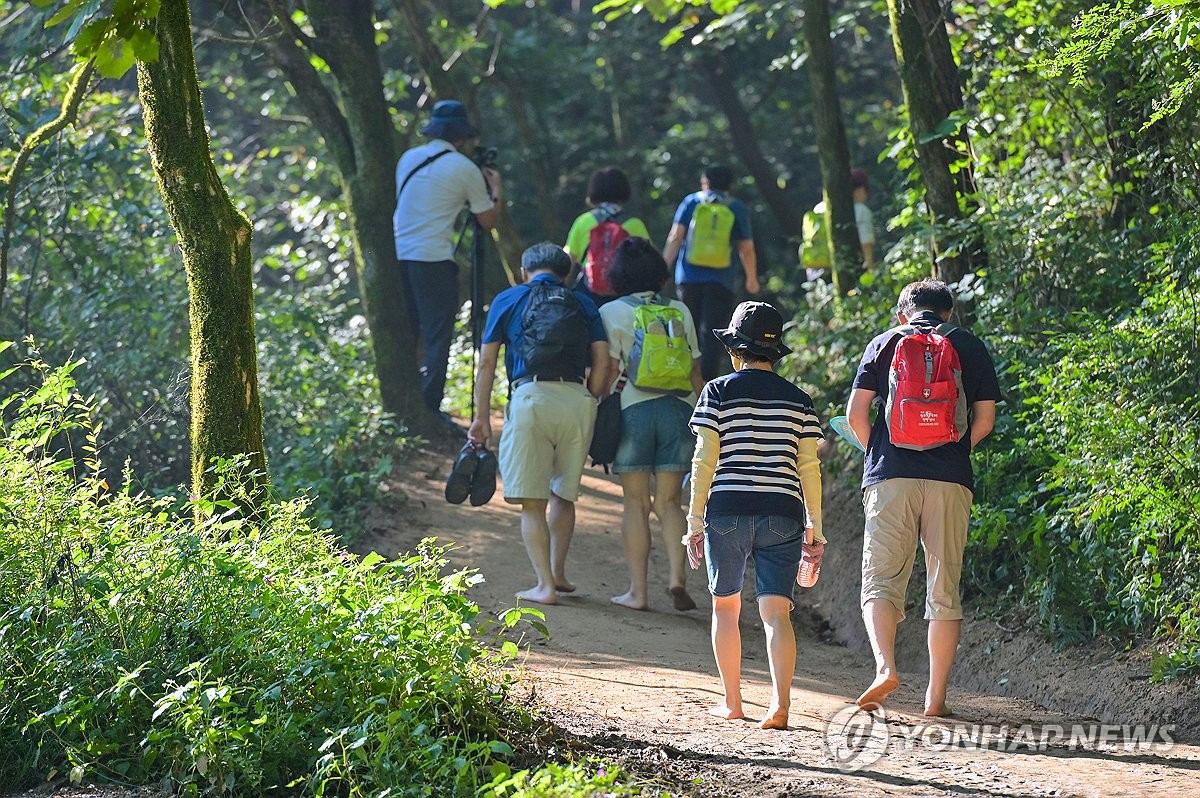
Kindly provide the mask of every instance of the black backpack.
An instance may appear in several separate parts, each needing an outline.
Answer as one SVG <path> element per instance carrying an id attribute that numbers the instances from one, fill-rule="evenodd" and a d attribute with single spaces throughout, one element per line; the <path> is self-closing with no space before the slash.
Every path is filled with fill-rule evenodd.
<path id="1" fill-rule="evenodd" d="M 532 284 L 521 318 L 523 332 L 520 344 L 520 353 L 526 365 L 526 374 L 545 379 L 577 379 L 583 375 L 590 359 L 590 344 L 587 321 L 578 298 L 572 290 L 561 284 L 539 281 Z"/>

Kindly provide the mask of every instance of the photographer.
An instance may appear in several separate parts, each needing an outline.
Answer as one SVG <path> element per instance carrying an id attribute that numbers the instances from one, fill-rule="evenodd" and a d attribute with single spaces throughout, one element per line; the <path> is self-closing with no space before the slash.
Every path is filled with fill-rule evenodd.
<path id="1" fill-rule="evenodd" d="M 488 160 L 472 161 L 480 132 L 468 121 L 465 107 L 459 101 L 447 100 L 435 104 L 431 119 L 420 131 L 431 140 L 402 154 L 396 169 L 397 203 L 393 218 L 395 248 L 404 280 L 409 314 L 418 337 L 422 392 L 426 405 L 442 420 L 461 432 L 440 409 L 444 392 L 450 348 L 458 305 L 458 268 L 453 256 L 455 223 L 465 205 L 483 229 L 494 229 L 500 214 L 501 178 Z"/>

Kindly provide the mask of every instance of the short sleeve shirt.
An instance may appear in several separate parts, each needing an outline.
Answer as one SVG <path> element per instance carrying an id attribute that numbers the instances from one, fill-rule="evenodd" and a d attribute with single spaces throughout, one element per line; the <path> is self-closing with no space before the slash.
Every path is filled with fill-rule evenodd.
<path id="1" fill-rule="evenodd" d="M 542 273 L 535 276 L 527 283 L 508 288 L 496 296 L 488 310 L 483 339 L 483 343 L 499 343 L 504 346 L 506 372 L 510 383 L 526 375 L 526 365 L 518 347 L 512 344 L 521 339 L 523 332 L 522 317 L 532 283 L 546 282 L 561 285 L 562 281 L 550 273 Z M 575 296 L 579 300 L 587 325 L 590 343 L 608 341 L 599 311 L 593 301 L 582 292 L 574 291 Z M 585 375 L 581 372 L 577 377 L 582 381 Z"/>
<path id="2" fill-rule="evenodd" d="M 600 223 L 596 211 L 592 210 L 582 214 L 575 219 L 570 229 L 564 249 L 578 261 L 587 264 L 586 254 L 589 243 L 591 231 Z M 649 233 L 643 221 L 635 217 L 628 217 L 620 221 L 621 226 L 629 235 L 649 239 Z M 600 206 L 600 210 L 615 215 L 621 212 L 621 207 L 606 203 Z"/>
<path id="3" fill-rule="evenodd" d="M 623 298 L 602 305 L 600 312 L 608 338 L 610 356 L 620 361 L 622 372 L 626 369 L 628 359 L 634 343 L 635 333 L 634 305 Z M 701 356 L 694 320 L 685 304 L 679 301 L 660 298 L 659 303 L 679 309 L 684 315 L 685 334 L 694 360 Z M 663 396 L 663 394 L 640 390 L 628 380 L 621 391 L 621 405 L 623 409 L 638 403 Z M 654 292 L 647 291 L 628 295 L 639 303 L 644 303 L 654 296 Z M 695 405 L 697 396 L 693 393 L 683 397 L 677 397 L 691 406 Z"/>
<path id="4" fill-rule="evenodd" d="M 694 433 L 704 427 L 717 432 L 720 441 L 717 464 L 705 512 L 706 518 L 734 515 L 781 515 L 798 519 L 803 524 L 806 519 L 797 465 L 800 440 L 807 438 L 820 440 L 823 436 L 811 397 L 797 386 L 771 371 L 760 369 L 747 369 L 723 376 L 707 383 L 702 391 L 690 422 Z"/>
<path id="5" fill-rule="evenodd" d="M 737 262 L 736 248 L 739 242 L 753 238 L 748 208 L 741 200 L 723 192 L 701 192 L 689 195 L 678 207 L 673 221 L 686 230 L 689 226 L 696 207 L 708 196 L 713 193 L 719 194 L 734 214 L 734 222 L 731 232 L 731 266 L 726 268 L 712 268 L 691 264 L 687 259 L 687 245 L 686 236 L 675 262 L 675 281 L 677 285 L 692 283 L 717 283 L 733 289 L 735 276 L 732 264 Z"/>
<path id="6" fill-rule="evenodd" d="M 917 451 L 893 446 L 888 435 L 886 417 L 879 411 L 872 427 L 865 457 L 862 488 L 893 478 L 923 479 L 961 484 L 973 491 L 973 473 L 970 458 L 969 433 L 961 441 L 946 444 L 931 450 Z M 969 409 L 977 401 L 1003 401 L 993 361 L 982 341 L 965 330 L 956 327 L 948 336 L 960 359 L 963 385 Z M 867 346 L 852 387 L 874 391 L 877 407 L 883 408 L 889 392 L 889 371 L 900 333 L 893 329 L 877 336 Z M 922 312 L 908 322 L 920 326 L 935 326 L 942 323 L 935 313 Z"/>
<path id="7" fill-rule="evenodd" d="M 475 215 L 489 210 L 493 205 L 483 174 L 475 163 L 442 139 L 435 139 L 426 144 L 409 150 L 402 155 L 396 167 L 397 204 L 393 216 L 393 232 L 397 259 L 424 262 L 448 261 L 453 258 L 455 226 L 459 215 L 465 208 Z M 419 166 L 432 156 L 442 152 L 446 153 L 418 170 Z M 403 192 L 398 191 L 411 174 Z"/>

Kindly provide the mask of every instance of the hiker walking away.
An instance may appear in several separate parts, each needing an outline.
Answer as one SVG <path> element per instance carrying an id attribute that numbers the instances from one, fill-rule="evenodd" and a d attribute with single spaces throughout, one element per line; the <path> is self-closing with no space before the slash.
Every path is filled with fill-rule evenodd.
<path id="1" fill-rule="evenodd" d="M 721 164 L 709 164 L 704 170 L 701 179 L 701 190 L 686 197 L 678 207 L 663 253 L 668 264 L 674 264 L 676 284 L 680 299 L 687 305 L 697 326 L 702 350 L 701 371 L 705 382 L 721 375 L 725 365 L 724 353 L 711 333 L 726 324 L 733 308 L 734 271 L 732 267 L 735 249 L 744 271 L 746 292 L 753 295 L 758 293 L 757 262 L 748 209 L 743 202 L 730 194 L 734 178 L 730 168 Z"/>
<path id="2" fill-rule="evenodd" d="M 624 240 L 618 247 L 608 273 L 609 283 L 620 298 L 599 309 L 609 339 L 610 375 L 616 375 L 615 388 L 620 394 L 623 433 L 611 468 L 620 478 L 623 493 L 622 536 L 630 578 L 629 590 L 611 599 L 614 604 L 640 610 L 648 609 L 648 560 L 651 547 L 650 520 L 651 509 L 659 520 L 670 569 L 668 591 L 676 611 L 692 610 L 696 605 L 686 589 L 685 549 L 682 540 L 686 528 L 681 496 L 683 478 L 688 471 L 696 440 L 688 425 L 702 382 L 699 364 L 700 350 L 691 314 L 682 302 L 663 298 L 659 293 L 670 277 L 666 261 L 648 239 L 635 237 Z"/>
<path id="3" fill-rule="evenodd" d="M 724 692 L 724 701 L 708 711 L 724 719 L 744 718 L 740 684 L 741 662 L 740 610 L 747 560 L 753 558 L 759 614 L 765 629 L 772 688 L 771 704 L 759 725 L 765 729 L 787 729 L 791 686 L 796 660 L 796 642 L 789 615 L 804 543 L 826 542 L 822 531 L 822 485 L 817 446 L 823 435 L 810 396 L 772 370 L 774 364 L 791 351 L 781 341 L 784 320 L 773 306 L 759 302 L 742 302 L 737 308 L 728 328 L 713 331 L 732 361 L 734 372 L 705 384 L 690 423 L 698 438 L 692 462 L 691 496 L 685 541 L 692 566 L 697 568 L 702 557 L 707 563 L 709 590 L 713 597 L 712 645 Z"/>
<path id="4" fill-rule="evenodd" d="M 803 218 L 803 237 L 799 255 L 808 281 L 827 280 L 831 263 L 828 239 L 825 229 L 825 203 L 822 199 Z M 861 249 L 863 268 L 869 270 L 874 266 L 875 237 L 872 212 L 866 203 L 869 196 L 869 178 L 866 172 L 860 168 L 853 168 L 850 173 L 853 190 L 853 204 L 856 227 Z"/>
<path id="5" fill-rule="evenodd" d="M 505 502 L 521 505 L 521 535 L 537 579 L 536 586 L 517 593 L 518 598 L 544 604 L 556 604 L 560 593 L 575 590 L 565 575 L 566 558 L 575 525 L 575 508 L 584 462 L 591 440 L 598 398 L 607 387 L 608 345 L 599 312 L 590 298 L 562 284 L 571 271 L 571 258 L 556 244 L 544 241 L 525 250 L 521 262 L 525 283 L 504 290 L 494 298 L 487 316 L 476 381 L 475 416 L 467 436 L 476 446 L 487 446 L 493 438 L 489 411 L 500 347 L 505 347 L 505 367 L 511 389 L 497 455 Z"/>
<path id="6" fill-rule="evenodd" d="M 581 288 L 600 306 L 617 297 L 606 274 L 619 244 L 630 236 L 650 238 L 643 220 L 626 213 L 623 206 L 630 200 L 632 190 L 628 177 L 620 168 L 606 167 L 593 173 L 589 181 L 586 202 L 590 209 L 576 218 L 571 227 L 564 247 L 571 257 L 573 265 L 583 267 L 576 287 Z"/>
<path id="7" fill-rule="evenodd" d="M 499 219 L 502 186 L 499 173 L 491 168 L 480 168 L 472 159 L 480 132 L 468 121 L 465 107 L 459 101 L 445 100 L 435 104 L 430 121 L 420 131 L 431 140 L 402 154 L 396 168 L 397 195 L 393 223 L 395 249 L 405 286 L 405 296 L 414 334 L 418 338 L 421 386 L 424 402 L 443 422 L 455 426 L 440 409 L 444 393 L 450 349 L 458 306 L 458 266 L 454 259 L 454 230 L 461 211 L 468 208 L 483 229 L 493 229 Z"/>
<path id="8" fill-rule="evenodd" d="M 901 292 L 896 310 L 900 326 L 876 336 L 866 348 L 853 383 L 847 409 L 849 424 L 866 447 L 862 485 L 865 519 L 861 601 L 863 617 L 877 667 L 875 679 L 856 701 L 867 711 L 878 707 L 899 684 L 894 651 L 897 626 L 904 618 L 905 594 L 920 539 L 927 568 L 925 618 L 929 620 L 927 643 L 930 669 L 924 709 L 926 716 L 947 716 L 946 688 L 955 657 L 963 614 L 959 586 L 973 490 L 971 451 L 992 431 L 1001 395 L 993 362 L 983 343 L 968 331 L 952 326 L 953 298 L 947 284 L 932 279 L 908 284 Z M 872 405 L 880 409 L 873 423 L 870 417 Z"/>

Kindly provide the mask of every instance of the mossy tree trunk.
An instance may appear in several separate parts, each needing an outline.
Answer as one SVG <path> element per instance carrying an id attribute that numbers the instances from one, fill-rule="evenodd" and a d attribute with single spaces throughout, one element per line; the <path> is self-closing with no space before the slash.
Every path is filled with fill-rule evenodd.
<path id="1" fill-rule="evenodd" d="M 900 76 L 919 168 L 925 188 L 927 205 L 937 231 L 958 226 L 974 210 L 975 184 L 968 140 L 962 126 L 955 121 L 963 109 L 963 98 L 957 67 L 947 32 L 944 8 L 937 0 L 887 0 Z M 986 266 L 986 249 L 977 235 L 950 251 L 942 242 L 934 241 L 934 275 L 948 283 L 954 283 Z M 959 304 L 960 314 L 969 315 L 969 307 Z"/>
<path id="2" fill-rule="evenodd" d="M 382 406 L 413 431 L 427 433 L 434 429 L 434 420 L 422 398 L 418 376 L 417 347 L 404 298 L 405 292 L 392 237 L 392 215 L 395 205 L 395 169 L 397 156 L 394 129 L 383 89 L 383 76 L 376 45 L 373 6 L 369 0 L 309 0 L 301 4 L 312 29 L 303 32 L 292 21 L 291 6 L 278 0 L 272 0 L 270 7 L 285 33 L 269 42 L 270 51 L 315 127 L 319 130 L 338 169 L 352 230 L 359 287 L 371 338 Z M 333 80 L 329 86 L 313 65 L 313 55 L 325 63 Z M 247 6 L 247 16 L 262 15 L 264 7 Z"/>
<path id="3" fill-rule="evenodd" d="M 831 37 L 830 14 L 828 0 L 804 0 L 804 36 L 809 57 L 808 66 L 812 97 L 814 128 L 826 211 L 824 229 L 828 238 L 828 250 L 832 255 L 832 278 L 837 293 L 843 296 L 857 286 L 863 263 L 862 252 L 855 221 L 848 143 L 841 109 Z"/>
<path id="4" fill-rule="evenodd" d="M 191 467 L 193 492 L 209 493 L 217 476 L 208 470 L 215 459 L 247 455 L 261 489 L 265 484 L 265 461 L 255 339 L 250 222 L 235 208 L 218 175 L 211 155 L 195 62 L 187 0 L 163 0 L 155 25 L 159 48 L 158 61 L 138 63 L 138 83 L 150 155 L 164 201 L 179 241 L 187 277 L 191 334 Z"/>

